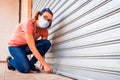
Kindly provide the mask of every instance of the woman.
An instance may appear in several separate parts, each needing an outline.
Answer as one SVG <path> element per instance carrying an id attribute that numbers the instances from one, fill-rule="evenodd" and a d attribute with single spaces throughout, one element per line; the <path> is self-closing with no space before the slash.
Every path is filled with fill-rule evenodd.
<path id="1" fill-rule="evenodd" d="M 15 32 L 12 36 L 9 41 L 9 44 L 8 48 L 10 53 L 12 57 L 13 58 L 9 57 L 7 58 L 8 68 L 10 70 L 16 70 L 16 68 L 19 72 L 24 73 L 28 73 L 31 71 L 29 70 L 38 71 L 42 69 L 43 69 L 48 73 L 52 72 L 52 68 L 45 62 L 44 57 L 45 59 L 45 54 L 48 50 L 50 48 L 51 44 L 49 40 L 47 40 L 48 35 L 48 31 L 47 29 L 51 26 L 52 22 L 52 20 L 53 14 L 49 8 L 46 8 L 41 11 L 37 12 L 34 18 L 35 19 L 29 19 L 26 21 L 21 22 L 18 26 Z M 37 69 L 36 68 L 34 64 L 38 61 L 41 63 L 39 70 Z M 28 55 L 30 54 L 31 54 L 35 55 L 29 60 L 27 56 Z"/>

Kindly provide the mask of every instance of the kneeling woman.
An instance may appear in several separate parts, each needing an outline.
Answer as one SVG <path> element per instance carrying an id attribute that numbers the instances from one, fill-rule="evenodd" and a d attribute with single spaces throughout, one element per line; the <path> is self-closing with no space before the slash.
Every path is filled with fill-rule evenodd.
<path id="1" fill-rule="evenodd" d="M 34 18 L 35 19 L 29 19 L 20 23 L 17 28 L 13 35 L 11 37 L 9 41 L 9 45 L 8 48 L 10 53 L 12 57 L 8 57 L 7 59 L 8 67 L 9 70 L 17 70 L 22 73 L 28 73 L 31 71 L 29 70 L 38 71 L 42 69 L 43 69 L 48 73 L 52 72 L 52 68 L 46 63 L 44 59 L 45 55 L 45 54 L 49 49 L 51 45 L 50 41 L 48 39 L 47 41 L 48 33 L 48 28 L 51 26 L 53 14 L 49 8 L 46 8 L 41 11 L 37 12 Z M 34 65 L 38 60 L 41 64 L 39 68 L 40 69 L 36 69 L 35 65 Z M 29 60 L 27 56 L 28 55 L 30 54 L 31 54 L 35 55 Z M 40 40 L 39 38 L 40 36 Z"/>

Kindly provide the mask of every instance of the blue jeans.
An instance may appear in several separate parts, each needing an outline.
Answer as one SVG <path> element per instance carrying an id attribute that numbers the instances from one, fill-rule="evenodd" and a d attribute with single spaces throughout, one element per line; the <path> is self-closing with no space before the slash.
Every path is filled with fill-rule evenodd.
<path id="1" fill-rule="evenodd" d="M 9 60 L 9 64 L 16 68 L 19 72 L 24 73 L 28 73 L 30 70 L 38 60 L 34 57 L 36 56 L 34 56 L 29 60 L 27 56 L 27 55 L 32 54 L 31 50 L 29 49 L 28 45 L 23 45 L 21 46 L 10 46 L 8 47 L 9 51 L 13 58 Z M 35 41 L 36 48 L 37 48 L 41 55 L 42 56 L 44 56 L 47 51 L 48 51 L 51 45 L 51 44 L 49 40 L 37 40 L 39 41 Z"/>

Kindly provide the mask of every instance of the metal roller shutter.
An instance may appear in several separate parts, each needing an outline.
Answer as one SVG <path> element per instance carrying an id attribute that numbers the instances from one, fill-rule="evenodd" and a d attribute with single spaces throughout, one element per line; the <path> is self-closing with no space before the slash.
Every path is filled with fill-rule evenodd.
<path id="1" fill-rule="evenodd" d="M 49 40 L 51 41 L 52 45 L 52 46 L 46 57 L 47 62 L 52 66 L 55 72 L 70 77 L 81 80 L 119 80 L 120 78 L 120 0 L 33 0 L 33 10 L 32 8 L 33 14 L 34 14 L 36 10 L 40 10 L 46 7 L 50 7 L 54 14 L 53 20 L 53 24 L 49 30 Z"/>

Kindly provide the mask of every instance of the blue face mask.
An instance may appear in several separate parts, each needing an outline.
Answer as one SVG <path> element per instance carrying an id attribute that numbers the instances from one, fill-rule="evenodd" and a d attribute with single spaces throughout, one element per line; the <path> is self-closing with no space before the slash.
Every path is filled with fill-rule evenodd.
<path id="1" fill-rule="evenodd" d="M 38 24 L 40 28 L 47 28 L 49 26 L 49 22 L 45 20 L 43 18 L 38 20 Z"/>

